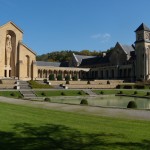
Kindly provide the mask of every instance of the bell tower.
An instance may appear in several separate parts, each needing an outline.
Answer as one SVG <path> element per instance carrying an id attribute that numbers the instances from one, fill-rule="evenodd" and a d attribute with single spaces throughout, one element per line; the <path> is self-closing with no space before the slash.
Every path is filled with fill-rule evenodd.
<path id="1" fill-rule="evenodd" d="M 136 35 L 135 47 L 136 59 L 136 79 L 139 80 L 149 80 L 150 78 L 150 30 L 146 25 L 142 23 L 135 31 Z"/>

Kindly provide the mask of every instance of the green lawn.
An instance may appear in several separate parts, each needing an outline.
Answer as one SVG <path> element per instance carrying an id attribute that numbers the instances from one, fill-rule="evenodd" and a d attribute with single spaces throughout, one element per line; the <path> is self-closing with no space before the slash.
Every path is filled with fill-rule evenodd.
<path id="1" fill-rule="evenodd" d="M 0 91 L 0 96 L 9 97 L 14 98 L 18 98 L 22 97 L 20 92 L 18 91 Z"/>
<path id="2" fill-rule="evenodd" d="M 47 89 L 54 88 L 50 85 L 46 84 L 41 84 L 36 81 L 32 80 L 28 81 L 28 82 L 30 85 L 32 89 L 38 89 L 36 88 L 43 89 Z"/>
<path id="3" fill-rule="evenodd" d="M 87 94 L 83 91 L 79 90 L 54 90 L 50 91 L 35 91 L 36 95 L 40 97 L 42 96 L 46 97 L 45 96 L 49 97 L 50 96 L 80 96 L 85 95 Z"/>
<path id="4" fill-rule="evenodd" d="M 118 119 L 106 117 L 102 117 L 91 115 L 85 115 L 77 113 L 71 113 L 60 111 L 50 110 L 10 104 L 0 103 L 0 149 L 3 150 L 102 150 L 115 150 L 119 149 L 124 150 L 149 150 L 150 144 L 150 121 L 140 121 L 134 120 Z"/>
<path id="5" fill-rule="evenodd" d="M 112 94 L 116 94 L 120 93 L 121 90 L 122 94 L 130 95 L 143 96 L 147 96 L 147 91 L 145 90 L 141 90 L 131 89 L 125 90 L 127 89 L 114 89 L 110 90 L 112 89 L 109 89 L 105 90 L 94 90 L 92 91 L 99 95 L 105 94 L 104 95 Z"/>

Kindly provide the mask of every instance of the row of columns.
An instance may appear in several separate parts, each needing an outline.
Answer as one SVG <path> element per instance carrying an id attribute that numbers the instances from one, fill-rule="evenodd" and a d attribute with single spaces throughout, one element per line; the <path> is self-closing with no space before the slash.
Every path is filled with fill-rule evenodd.
<path id="1" fill-rule="evenodd" d="M 129 78 L 128 79 L 133 77 L 133 74 L 131 68 L 114 68 L 110 69 L 111 68 L 107 69 L 99 69 L 91 70 L 88 74 L 88 78 L 97 79 L 125 79 Z"/>
<path id="2" fill-rule="evenodd" d="M 71 71 L 63 70 L 65 71 L 61 70 L 50 70 L 42 69 L 38 69 L 38 78 L 42 78 L 42 79 L 46 78 L 50 78 L 49 77 L 50 74 L 54 74 L 54 77 L 56 81 L 59 74 L 60 76 L 61 74 L 63 81 L 65 78 L 65 77 L 69 75 L 71 80 L 74 76 L 77 76 L 77 79 L 79 79 L 83 77 L 83 72 L 81 71 L 73 71 L 69 70 Z"/>

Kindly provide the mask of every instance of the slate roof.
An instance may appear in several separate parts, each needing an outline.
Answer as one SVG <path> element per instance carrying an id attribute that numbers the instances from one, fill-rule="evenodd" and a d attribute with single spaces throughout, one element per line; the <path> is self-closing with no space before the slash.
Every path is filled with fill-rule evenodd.
<path id="1" fill-rule="evenodd" d="M 144 30 L 145 31 L 150 31 L 150 30 L 143 22 L 135 31 L 135 32 Z"/>
<path id="2" fill-rule="evenodd" d="M 36 61 L 37 66 L 48 66 L 59 67 L 61 63 L 59 62 L 48 62 L 40 61 Z"/>
<path id="3" fill-rule="evenodd" d="M 133 51 L 135 51 L 133 47 L 128 45 L 121 45 L 120 43 L 120 45 L 126 54 L 131 55 L 129 54 Z"/>
<path id="4" fill-rule="evenodd" d="M 73 53 L 73 55 L 78 63 L 81 63 L 83 59 L 94 58 L 97 56 L 89 56 L 81 55 L 77 55 Z"/>
<path id="5" fill-rule="evenodd" d="M 109 57 L 106 55 L 105 57 L 101 57 L 99 56 L 92 58 L 83 59 L 80 65 L 80 67 L 84 66 L 88 66 L 101 64 L 105 64 L 109 63 Z"/>

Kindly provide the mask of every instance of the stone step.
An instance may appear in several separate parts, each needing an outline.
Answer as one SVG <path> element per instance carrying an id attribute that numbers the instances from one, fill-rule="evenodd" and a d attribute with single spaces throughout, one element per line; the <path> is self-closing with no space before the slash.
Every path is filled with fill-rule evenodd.
<path id="1" fill-rule="evenodd" d="M 91 96 L 96 96 L 97 94 L 93 92 L 89 89 L 85 89 L 84 92 Z"/>
<path id="2" fill-rule="evenodd" d="M 36 97 L 36 93 L 35 95 L 34 91 L 31 90 L 25 91 L 20 90 L 20 92 L 23 96 L 24 98 L 29 97 Z"/>
<path id="3" fill-rule="evenodd" d="M 22 94 L 36 94 L 32 91 L 21 91 Z"/>
<path id="4" fill-rule="evenodd" d="M 32 94 L 23 94 L 23 96 L 24 98 L 29 97 L 36 97 L 36 95 Z"/>

